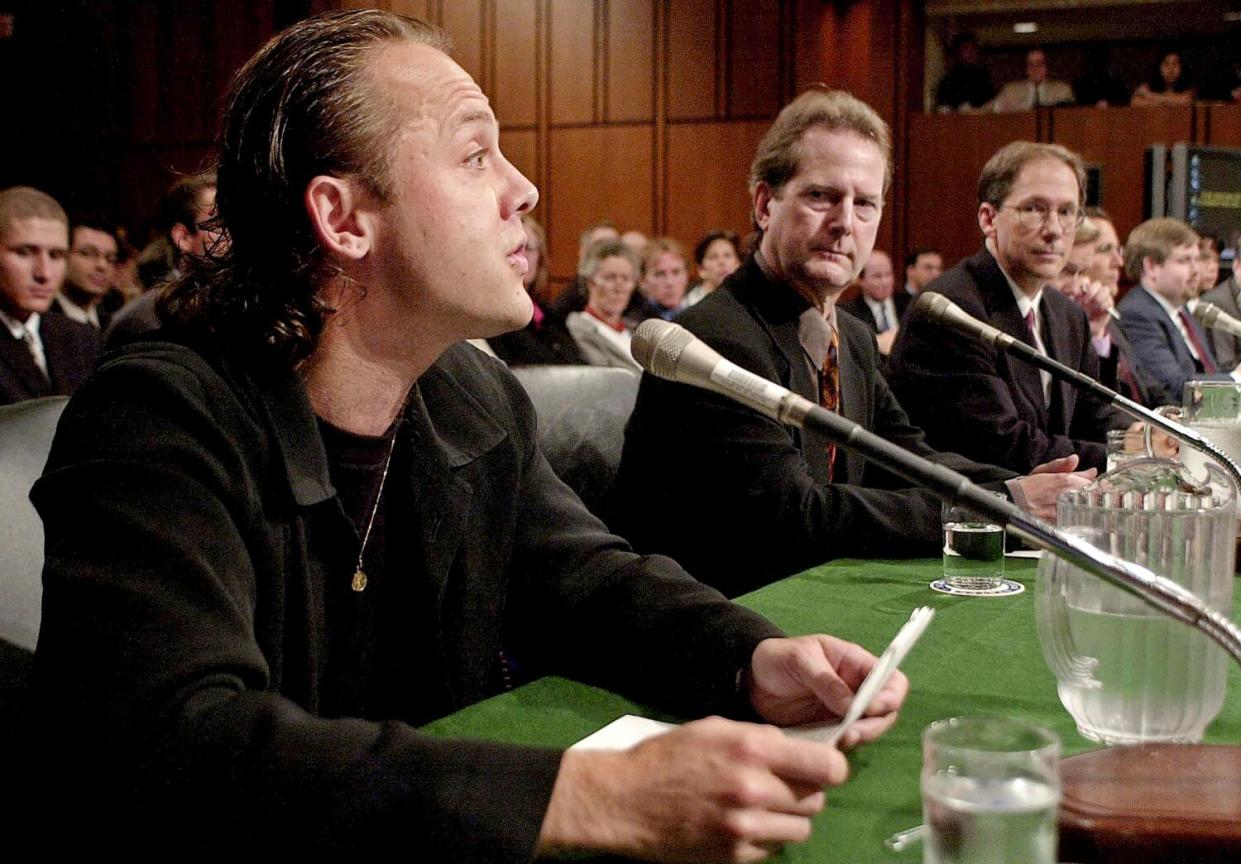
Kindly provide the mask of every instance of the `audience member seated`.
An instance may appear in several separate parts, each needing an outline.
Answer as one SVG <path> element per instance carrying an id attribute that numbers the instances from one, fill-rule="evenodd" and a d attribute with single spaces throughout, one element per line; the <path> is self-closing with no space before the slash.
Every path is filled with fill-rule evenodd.
<path id="1" fill-rule="evenodd" d="M 214 253 L 223 252 L 228 240 L 218 226 L 215 215 L 216 177 L 212 170 L 180 178 L 172 184 L 161 199 L 157 224 L 160 235 L 143 251 L 138 267 L 139 276 L 147 291 L 120 309 L 105 334 L 105 346 L 114 348 L 158 328 L 160 323 L 155 307 L 160 288 L 173 283 L 195 268 L 197 263 Z"/>
<path id="2" fill-rule="evenodd" d="M 1238 273 L 1241 268 L 1241 256 L 1234 255 L 1230 271 L 1226 279 L 1202 297 L 1204 301 L 1212 303 L 1228 314 L 1241 320 L 1241 284 L 1239 284 Z M 1241 364 L 1241 338 L 1215 329 L 1207 329 L 1207 337 L 1217 362 L 1222 369 L 1234 368 Z"/>
<path id="3" fill-rule="evenodd" d="M 1199 241 L 1199 275 L 1196 294 L 1200 297 L 1214 289 L 1220 281 L 1221 273 L 1220 258 L 1223 247 L 1223 241 L 1218 237 L 1208 234 L 1200 234 Z"/>
<path id="4" fill-rule="evenodd" d="M 1095 260 L 1095 250 L 1103 236 L 1098 224 L 1088 216 L 1078 230 L 1064 268 L 1054 284 L 1059 291 L 1080 306 L 1087 315 L 1093 344 L 1099 356 L 1099 380 L 1106 386 L 1141 404 L 1153 407 L 1158 405 L 1159 384 L 1141 367 L 1138 355 L 1114 317 L 1114 296 L 1108 286 L 1090 276 Z"/>
<path id="5" fill-rule="evenodd" d="M 527 214 L 522 216 L 522 223 L 526 231 L 527 242 L 526 249 L 527 269 L 523 277 L 525 288 L 531 296 L 533 314 L 529 323 L 521 329 L 490 338 L 487 342 L 496 356 L 510 366 L 531 365 L 579 364 L 583 362 L 575 341 L 569 334 L 563 322 L 547 314 L 541 304 L 546 296 L 549 268 L 546 252 L 546 235 L 541 225 Z"/>
<path id="6" fill-rule="evenodd" d="M 588 286 L 578 275 L 571 283 L 563 288 L 558 295 L 547 304 L 545 311 L 558 320 L 565 321 L 570 313 L 584 310 L 587 303 Z M 580 233 L 577 265 L 579 274 L 587 251 L 596 243 L 606 239 L 619 239 L 619 233 L 614 223 L 609 220 L 604 220 L 588 226 Z"/>
<path id="7" fill-rule="evenodd" d="M 590 365 L 613 366 L 639 371 L 640 367 L 630 353 L 632 331 L 622 318 L 636 287 L 640 261 L 630 248 L 618 239 L 604 239 L 587 249 L 579 266 L 578 279 L 587 286 L 588 298 L 584 311 L 570 313 L 566 323 L 568 331 L 576 342 L 582 358 Z"/>
<path id="8" fill-rule="evenodd" d="M 677 318 L 681 324 L 729 360 L 852 420 L 887 440 L 999 490 L 1007 488 L 1020 504 L 1047 516 L 1059 491 L 1087 481 L 1070 472 L 1077 458 L 1042 467 L 1038 475 L 1016 478 L 1014 472 L 929 448 L 876 370 L 875 340 L 864 323 L 836 309 L 836 301 L 871 255 L 891 174 L 890 131 L 871 108 L 845 92 L 811 89 L 785 107 L 761 142 L 751 170 L 752 214 L 762 234 L 758 251 L 715 292 Z M 617 481 L 617 527 L 640 548 L 672 555 L 698 578 L 734 595 L 835 556 L 893 557 L 936 554 L 942 544 L 939 498 L 883 471 L 860 454 L 837 446 L 814 431 L 789 428 L 719 394 L 644 374 L 629 425 Z"/>
<path id="9" fill-rule="evenodd" d="M 1085 107 L 1119 107 L 1128 105 L 1130 100 L 1129 87 L 1111 72 L 1110 51 L 1104 46 L 1092 46 L 1087 49 L 1085 56 L 1085 72 L 1073 80 L 1072 87 L 1077 105 Z"/>
<path id="10" fill-rule="evenodd" d="M 635 314 L 627 316 L 633 326 L 649 318 L 658 317 L 664 320 L 672 320 L 686 306 L 685 297 L 687 292 L 689 276 L 688 259 L 679 243 L 670 237 L 660 237 L 649 242 L 642 260 L 643 264 L 639 290 L 645 298 L 645 303 L 638 308 Z"/>
<path id="11" fill-rule="evenodd" d="M 78 214 L 73 219 L 70 231 L 70 244 L 65 281 L 50 310 L 100 331 L 106 327 L 112 316 L 122 304 L 121 295 L 113 286 L 118 258 L 118 242 L 113 228 L 105 221 L 95 216 Z"/>
<path id="12" fill-rule="evenodd" d="M 1040 48 L 1028 52 L 1026 59 L 1026 79 L 1005 85 L 990 106 L 997 113 L 1019 112 L 1037 108 L 1072 104 L 1075 100 L 1070 84 L 1048 78 L 1048 67 L 1045 54 Z"/>
<path id="13" fill-rule="evenodd" d="M 936 88 L 936 107 L 941 112 L 961 111 L 966 112 L 983 108 L 996 94 L 989 71 L 979 62 L 979 47 L 973 34 L 963 33 L 955 37 L 951 44 L 951 62 L 948 70 L 940 80 Z"/>
<path id="14" fill-rule="evenodd" d="M 38 397 L 70 394 L 86 379 L 99 354 L 99 342 L 96 330 L 61 315 L 47 314 L 65 277 L 69 247 L 68 218 L 59 204 L 47 194 L 30 187 L 17 186 L 0 191 L 0 405 Z"/>
<path id="15" fill-rule="evenodd" d="M 685 306 L 692 306 L 718 288 L 725 278 L 733 273 L 741 265 L 740 242 L 738 236 L 733 232 L 725 230 L 714 230 L 706 234 L 695 247 L 694 256 L 697 267 L 698 282 L 688 293 L 685 298 Z"/>
<path id="16" fill-rule="evenodd" d="M 1098 232 L 1092 260 L 1087 270 L 1087 274 L 1091 280 L 1100 282 L 1106 286 L 1114 301 L 1118 299 L 1120 279 L 1124 263 L 1123 249 L 1111 218 L 1101 207 L 1091 207 L 1086 210 L 1087 215 Z"/>
<path id="17" fill-rule="evenodd" d="M 1099 360 L 1084 311 L 1047 285 L 1059 276 L 1083 217 L 1085 170 L 1079 157 L 1061 146 L 1018 141 L 997 150 L 983 169 L 978 184 L 978 219 L 985 247 L 944 274 L 927 288 L 942 293 L 968 313 L 1093 379 L 1099 376 Z M 959 333 L 929 319 L 914 306 L 892 355 L 892 386 L 916 424 L 926 430 L 929 443 L 1023 472 L 1051 459 L 1076 454 L 1084 466 L 1104 469 L 1106 431 L 1121 419 L 1101 398 L 1077 389 L 979 339 Z"/>
<path id="18" fill-rule="evenodd" d="M 1164 55 L 1148 80 L 1136 87 L 1130 103 L 1136 107 L 1167 105 L 1187 105 L 1194 101 L 1194 88 L 1183 73 L 1180 55 L 1176 52 L 1169 52 Z"/>
<path id="19" fill-rule="evenodd" d="M 943 261 L 941 253 L 932 247 L 917 247 L 906 254 L 904 261 L 905 280 L 904 291 L 909 297 L 916 298 L 928 285 L 942 274 L 943 268 Z"/>
<path id="20" fill-rule="evenodd" d="M 1184 384 L 1190 379 L 1241 380 L 1241 369 L 1222 370 L 1212 352 L 1205 332 L 1185 307 L 1197 282 L 1198 262 L 1198 235 L 1184 223 L 1174 219 L 1162 218 L 1145 221 L 1130 233 L 1125 245 L 1126 270 L 1138 285 L 1126 294 L 1118 305 L 1122 326 L 1146 368 L 1160 385 L 1160 404 L 1181 405 Z"/>
<path id="21" fill-rule="evenodd" d="M 855 298 L 839 305 L 847 312 L 866 324 L 876 337 L 880 360 L 880 370 L 886 372 L 886 362 L 899 329 L 899 325 L 913 297 L 904 292 L 894 294 L 894 276 L 890 257 L 884 251 L 875 249 L 862 269 L 858 282 L 861 291 Z"/>

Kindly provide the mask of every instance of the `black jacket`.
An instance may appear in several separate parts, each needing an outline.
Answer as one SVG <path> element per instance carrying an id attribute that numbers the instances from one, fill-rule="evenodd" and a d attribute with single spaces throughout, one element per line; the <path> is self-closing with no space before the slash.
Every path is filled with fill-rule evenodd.
<path id="1" fill-rule="evenodd" d="M 841 447 L 832 484 L 827 482 L 826 441 L 815 433 L 787 428 L 717 394 L 644 374 L 633 416 L 629 422 L 617 484 L 618 529 L 640 549 L 673 555 L 695 576 L 732 596 L 837 556 L 886 557 L 930 555 L 942 546 L 940 503 L 931 493 L 912 489 L 873 488 L 906 485 Z M 752 258 L 712 294 L 680 315 L 677 321 L 736 364 L 818 402 L 818 388 L 798 339 L 799 317 L 809 304 L 785 284 L 768 279 Z M 890 441 L 983 482 L 1013 478 L 1012 472 L 932 450 L 904 413 L 876 368 L 875 340 L 863 323 L 838 309 L 843 415 Z"/>
<path id="2" fill-rule="evenodd" d="M 360 539 L 334 492 L 312 408 L 294 373 L 263 375 L 228 357 L 204 356 L 180 345 L 147 341 L 110 357 L 65 409 L 45 473 L 31 494 L 47 529 L 44 611 L 33 676 L 47 746 L 41 756 L 63 811 L 75 814 L 72 836 L 100 853 L 206 855 L 245 847 L 278 849 L 289 858 L 414 849 L 427 860 L 526 861 L 531 854 L 559 765 L 559 751 L 431 738 L 408 725 L 409 716 L 350 712 L 327 695 L 343 689 L 328 646 L 339 639 Z M 517 382 L 500 364 L 464 344 L 450 350 L 419 379 L 400 428 L 411 455 L 406 470 L 386 481 L 415 503 L 406 539 L 422 553 L 409 575 L 418 581 L 407 630 L 431 645 L 408 686 L 420 688 L 417 703 L 453 711 L 497 691 L 497 653 L 504 647 L 535 671 L 571 675 L 686 714 L 736 709 L 736 680 L 758 641 L 779 632 L 759 616 L 725 602 L 666 559 L 640 559 L 590 515 L 553 474 L 536 445 L 533 410 Z M 388 538 L 402 534 L 388 519 Z"/>
<path id="3" fill-rule="evenodd" d="M 977 460 L 992 462 L 1023 473 L 1048 460 L 1077 453 L 1081 468 L 1105 468 L 1106 430 L 1124 421 L 1101 399 L 1059 380 L 1052 380 L 1050 404 L 1045 404 L 1038 369 L 998 349 L 927 319 L 915 306 L 898 338 L 890 362 L 892 386 L 913 421 L 923 427 L 932 446 L 952 448 Z M 931 283 L 927 290 L 943 293 L 970 315 L 1032 345 L 1032 340 L 1005 276 L 993 256 L 985 249 L 962 261 Z M 1051 357 L 1097 380 L 1100 360 L 1092 347 L 1087 319 L 1082 309 L 1050 287 L 1042 291 L 1042 338 Z"/>
<path id="4" fill-rule="evenodd" d="M 98 333 L 89 326 L 72 321 L 61 314 L 50 313 L 41 315 L 39 333 L 48 367 L 48 375 L 44 376 L 35 363 L 25 342 L 13 338 L 8 328 L 0 325 L 0 404 L 8 404 L 39 397 L 70 394 L 85 380 L 98 358 L 100 349 Z"/>

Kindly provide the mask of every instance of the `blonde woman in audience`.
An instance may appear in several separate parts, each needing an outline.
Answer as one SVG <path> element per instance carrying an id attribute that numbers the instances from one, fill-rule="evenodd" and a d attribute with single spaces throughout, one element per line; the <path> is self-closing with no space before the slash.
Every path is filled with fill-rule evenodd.
<path id="1" fill-rule="evenodd" d="M 660 237 L 649 242 L 643 257 L 641 279 L 641 291 L 647 302 L 639 309 L 633 321 L 635 325 L 641 321 L 655 316 L 670 321 L 686 306 L 685 298 L 688 288 L 689 277 L 688 258 L 680 244 L 670 237 Z"/>
<path id="2" fill-rule="evenodd" d="M 1093 225 L 1098 232 L 1091 261 L 1085 273 L 1091 280 L 1100 282 L 1108 288 L 1114 301 L 1118 295 L 1120 278 L 1124 262 L 1123 251 L 1118 235 L 1109 215 L 1100 207 L 1087 208 L 1087 215 Z"/>
<path id="3" fill-rule="evenodd" d="M 640 367 L 630 354 L 632 331 L 622 317 L 635 289 L 640 262 L 635 253 L 621 240 L 601 240 L 587 250 L 579 267 L 579 276 L 586 285 L 588 298 L 585 310 L 568 314 L 567 327 L 584 359 L 589 365 L 615 366 L 640 371 Z"/>

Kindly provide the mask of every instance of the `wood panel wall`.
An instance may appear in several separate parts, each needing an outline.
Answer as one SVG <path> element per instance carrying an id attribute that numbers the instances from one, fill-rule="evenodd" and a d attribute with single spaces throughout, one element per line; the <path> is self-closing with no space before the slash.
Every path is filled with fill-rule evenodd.
<path id="1" fill-rule="evenodd" d="M 19 15 L 18 28 L 35 56 L 69 32 L 82 48 L 67 53 L 63 83 L 46 101 L 63 104 L 85 85 L 94 90 L 66 114 L 80 118 L 55 154 L 34 135 L 6 164 L 18 167 L 0 175 L 4 182 L 37 182 L 68 201 L 112 208 L 123 223 L 140 227 L 152 216 L 158 196 L 174 177 L 209 164 L 220 102 L 232 73 L 276 30 L 307 14 L 338 8 L 377 7 L 421 17 L 443 26 L 455 40 L 454 56 L 488 93 L 502 123 L 502 145 L 512 161 L 540 187 L 542 198 L 536 215 L 548 229 L 554 280 L 563 284 L 574 272 L 579 231 L 602 218 L 654 235 L 668 233 L 689 245 L 711 227 L 750 230 L 746 176 L 758 140 L 780 106 L 815 81 L 855 89 L 900 127 L 908 74 L 920 75 L 920 44 L 909 35 L 920 28 L 912 0 L 827 4 L 817 0 L 253 0 L 244 4 L 230 0 L 66 0 L 59 4 L 29 3 L 35 13 Z M 894 241 L 899 207 L 883 227 Z"/>

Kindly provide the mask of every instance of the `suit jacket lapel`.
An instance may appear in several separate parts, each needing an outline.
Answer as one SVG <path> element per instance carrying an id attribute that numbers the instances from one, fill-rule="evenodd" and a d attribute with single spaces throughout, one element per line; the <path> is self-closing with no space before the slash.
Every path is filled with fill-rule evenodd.
<path id="1" fill-rule="evenodd" d="M 1008 282 L 994 257 L 985 249 L 974 258 L 978 271 L 978 284 L 987 288 L 986 300 L 992 325 L 1033 347 L 1033 339 L 1021 314 Z M 1000 356 L 1000 364 L 1007 364 L 1020 392 L 1038 416 L 1040 427 L 1047 428 L 1047 406 L 1044 398 L 1041 378 L 1036 367 L 1008 357 L 1005 353 L 996 349 Z"/>
<path id="2" fill-rule="evenodd" d="M 29 398 L 49 395 L 53 393 L 51 382 L 36 365 L 25 342 L 14 338 L 6 328 L 0 327 L 0 363 L 8 367 L 11 378 L 19 389 L 25 391 L 25 395 Z"/>
<path id="3" fill-rule="evenodd" d="M 841 329 L 839 353 L 841 381 L 841 416 L 865 427 L 871 411 L 867 403 L 867 378 Z M 861 454 L 851 449 L 842 451 L 838 449 L 836 464 L 836 482 L 861 484 L 866 460 Z M 843 461 L 845 472 L 838 471 Z"/>
<path id="4" fill-rule="evenodd" d="M 1040 333 L 1050 357 L 1072 368 L 1078 368 L 1080 358 L 1074 356 L 1073 347 L 1068 338 L 1067 325 L 1054 301 L 1049 301 L 1047 292 L 1056 290 L 1049 285 L 1045 290 L 1041 308 L 1042 325 Z M 1071 413 L 1069 409 L 1074 396 L 1069 383 L 1058 379 L 1053 376 L 1049 409 L 1050 418 L 1055 424 L 1049 428 L 1068 434 L 1068 423 L 1064 421 Z"/>

